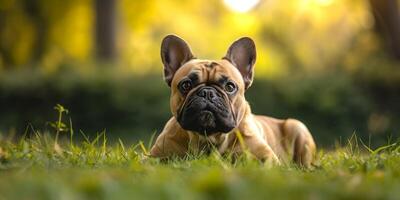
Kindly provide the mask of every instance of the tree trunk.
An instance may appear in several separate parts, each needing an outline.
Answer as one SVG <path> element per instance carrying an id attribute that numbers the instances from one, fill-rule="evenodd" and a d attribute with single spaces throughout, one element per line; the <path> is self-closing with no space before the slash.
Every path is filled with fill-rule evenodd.
<path id="1" fill-rule="evenodd" d="M 96 48 L 96 54 L 97 58 L 101 60 L 110 61 L 114 60 L 116 55 L 115 44 L 115 18 L 116 14 L 115 7 L 115 0 L 95 0 L 96 30 L 95 28 Z"/>
<path id="2" fill-rule="evenodd" d="M 390 52 L 396 59 L 400 60 L 400 17 L 398 1 L 396 0 L 369 0 L 375 21 L 375 27 L 377 32 L 381 35 L 385 42 L 387 47 Z"/>

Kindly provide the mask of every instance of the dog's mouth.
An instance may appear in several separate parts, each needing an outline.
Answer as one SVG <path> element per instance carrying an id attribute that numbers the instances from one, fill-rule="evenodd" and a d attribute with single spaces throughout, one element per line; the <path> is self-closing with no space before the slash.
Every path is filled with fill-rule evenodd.
<path id="1" fill-rule="evenodd" d="M 221 92 L 214 88 L 209 86 L 205 86 L 199 88 L 186 98 L 188 99 L 178 114 L 178 122 L 183 129 L 192 131 L 204 135 L 211 135 L 217 133 L 227 133 L 236 127 L 236 121 L 230 106 L 229 101 Z"/>
<path id="2" fill-rule="evenodd" d="M 216 120 L 214 115 L 211 111 L 205 110 L 203 111 L 201 111 L 199 115 L 199 121 L 201 122 L 201 126 L 205 127 L 206 130 L 209 129 L 215 128 L 216 126 Z"/>

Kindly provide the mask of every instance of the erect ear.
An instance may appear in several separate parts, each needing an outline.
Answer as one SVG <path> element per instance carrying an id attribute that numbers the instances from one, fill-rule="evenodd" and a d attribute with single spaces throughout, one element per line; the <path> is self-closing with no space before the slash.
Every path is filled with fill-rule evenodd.
<path id="1" fill-rule="evenodd" d="M 187 43 L 182 39 L 174 35 L 167 35 L 163 40 L 161 46 L 161 56 L 164 67 L 164 79 L 170 87 L 174 75 L 177 70 L 185 63 L 194 58 L 194 57 Z"/>
<path id="2" fill-rule="evenodd" d="M 223 59 L 225 59 L 231 62 L 240 72 L 243 78 L 245 85 L 245 89 L 249 88 L 253 80 L 253 71 L 254 71 L 253 67 L 255 63 L 256 59 L 256 49 L 255 44 L 251 38 L 247 37 L 242 37 L 234 42 L 229 48 L 226 55 Z"/>

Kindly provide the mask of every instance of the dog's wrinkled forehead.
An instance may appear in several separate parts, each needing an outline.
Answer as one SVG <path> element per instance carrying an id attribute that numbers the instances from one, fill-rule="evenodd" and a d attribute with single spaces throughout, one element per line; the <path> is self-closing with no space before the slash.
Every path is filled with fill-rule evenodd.
<path id="1" fill-rule="evenodd" d="M 199 83 L 212 84 L 216 84 L 228 80 L 233 81 L 240 87 L 238 88 L 243 88 L 244 86 L 243 80 L 240 73 L 231 63 L 226 60 L 207 60 L 193 59 L 182 66 L 175 74 L 172 82 L 172 86 L 176 87 L 179 82 L 184 79 L 188 78 L 195 82 Z"/>

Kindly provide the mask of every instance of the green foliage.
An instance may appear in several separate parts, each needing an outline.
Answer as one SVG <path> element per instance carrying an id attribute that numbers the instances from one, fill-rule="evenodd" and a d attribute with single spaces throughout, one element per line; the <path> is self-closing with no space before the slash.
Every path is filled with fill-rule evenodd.
<path id="1" fill-rule="evenodd" d="M 273 166 L 261 163 L 249 157 L 241 157 L 234 162 L 228 158 L 222 157 L 216 152 L 207 155 L 191 156 L 181 159 L 176 158 L 163 162 L 157 159 L 147 157 L 145 153 L 147 147 L 141 143 L 126 145 L 121 140 L 114 144 L 109 144 L 104 133 L 91 140 L 86 140 L 77 145 L 64 140 L 60 144 L 60 149 L 56 149 L 54 140 L 50 132 L 42 133 L 35 131 L 19 140 L 13 140 L 2 135 L 0 141 L 0 199 L 167 199 L 311 199 L 396 199 L 400 194 L 398 188 L 400 184 L 400 143 L 393 143 L 374 150 L 362 145 L 362 141 L 354 136 L 350 139 L 346 145 L 327 152 L 320 150 L 318 154 L 318 160 L 312 169 L 303 169 L 291 164 L 280 166 Z"/>
<path id="2" fill-rule="evenodd" d="M 58 74 L 47 75 L 39 72 L 27 71 L 8 74 L 4 76 L 0 75 L 1 83 L 0 106 L 3 113 L 0 117 L 0 129 L 6 131 L 14 126 L 18 132 L 22 132 L 28 124 L 41 129 L 49 128 L 43 126 L 47 120 L 56 117 L 50 107 L 58 103 L 66 106 L 70 112 L 65 118 L 64 124 L 69 124 L 69 116 L 72 120 L 76 131 L 82 130 L 92 136 L 105 129 L 112 134 L 112 139 L 116 135 L 131 138 L 148 138 L 155 130 L 159 131 L 170 116 L 169 112 L 168 89 L 160 77 L 137 77 L 124 72 L 104 71 L 82 73 L 74 71 L 62 72 Z"/>

